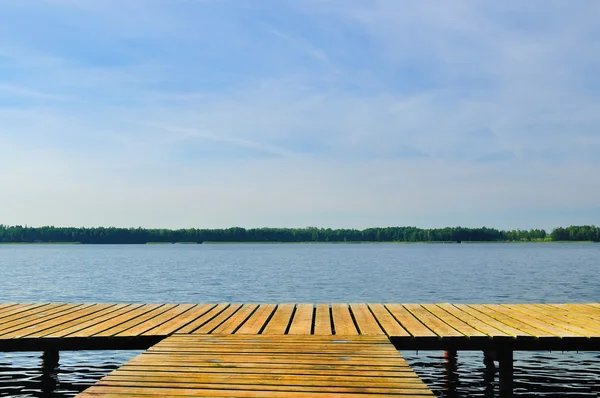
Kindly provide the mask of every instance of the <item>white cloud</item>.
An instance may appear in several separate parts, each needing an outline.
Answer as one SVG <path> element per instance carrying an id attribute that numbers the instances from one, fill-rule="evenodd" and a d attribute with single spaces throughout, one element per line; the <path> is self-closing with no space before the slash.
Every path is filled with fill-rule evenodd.
<path id="1" fill-rule="evenodd" d="M 194 3 L 128 2 L 126 11 L 112 6 L 116 3 L 61 1 L 46 2 L 74 12 L 69 18 L 82 17 L 77 27 L 92 19 L 95 37 L 118 45 L 121 39 L 134 37 L 160 41 L 178 56 L 176 62 L 151 50 L 128 65 L 102 67 L 21 44 L 0 49 L 11 67 L 30 64 L 34 67 L 8 81 L 0 81 L 0 92 L 9 98 L 36 100 L 20 105 L 0 103 L 0 223 L 189 227 L 316 225 L 353 226 L 404 224 L 438 226 L 433 217 L 448 223 L 510 227 L 539 226 L 539 218 L 506 221 L 501 215 L 531 209 L 598 208 L 600 164 L 593 154 L 600 153 L 597 127 L 600 123 L 597 69 L 600 65 L 596 2 L 569 4 L 557 2 L 478 4 L 459 2 L 437 4 L 322 0 L 273 5 L 274 11 L 296 21 L 282 26 L 272 19 L 257 22 L 259 29 L 227 26 L 222 37 L 212 28 L 227 17 L 244 22 L 245 5 L 226 4 L 214 14 Z M 205 69 L 210 57 L 204 53 L 239 47 L 254 40 L 253 55 L 228 54 L 236 64 L 223 83 L 219 64 L 212 66 L 213 75 L 194 74 L 195 67 Z M 215 20 L 206 27 L 190 23 L 196 17 Z M 600 212 L 590 212 L 589 223 L 600 223 Z M 240 156 L 246 151 L 260 153 L 251 157 Z M 335 31 L 353 33 L 349 40 Z M 272 36 L 267 47 L 263 33 Z M 264 15 L 254 9 L 248 16 Z M 177 6 L 185 4 L 188 16 Z"/>

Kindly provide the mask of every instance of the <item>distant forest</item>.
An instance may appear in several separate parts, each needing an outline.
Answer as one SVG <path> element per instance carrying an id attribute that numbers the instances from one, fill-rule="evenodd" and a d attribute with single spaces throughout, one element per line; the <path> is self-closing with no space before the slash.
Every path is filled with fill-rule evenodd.
<path id="1" fill-rule="evenodd" d="M 600 242 L 600 228 L 595 226 L 572 226 L 565 228 L 556 228 L 550 234 L 541 229 L 504 231 L 491 228 L 475 228 L 453 227 L 434 229 L 424 229 L 413 227 L 398 227 L 370 228 L 361 230 L 353 229 L 330 229 L 310 227 L 306 228 L 268 228 L 246 229 L 237 227 L 225 229 L 159 229 L 100 227 L 95 228 L 7 226 L 0 224 L 0 243 L 54 243 L 115 244 L 173 243 L 236 242 L 332 242 L 508 242 L 551 241 L 591 241 Z"/>

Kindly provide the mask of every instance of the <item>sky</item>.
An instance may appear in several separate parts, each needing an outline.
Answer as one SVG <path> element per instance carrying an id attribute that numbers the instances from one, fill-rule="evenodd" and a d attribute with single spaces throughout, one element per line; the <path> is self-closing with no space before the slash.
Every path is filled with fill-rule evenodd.
<path id="1" fill-rule="evenodd" d="M 263 227 L 363 227 L 380 226 L 537 228 L 600 223 L 600 2 L 593 0 L 564 1 L 546 0 L 515 1 L 281 0 L 1 0 L 0 5 L 0 224 L 182 228 Z"/>

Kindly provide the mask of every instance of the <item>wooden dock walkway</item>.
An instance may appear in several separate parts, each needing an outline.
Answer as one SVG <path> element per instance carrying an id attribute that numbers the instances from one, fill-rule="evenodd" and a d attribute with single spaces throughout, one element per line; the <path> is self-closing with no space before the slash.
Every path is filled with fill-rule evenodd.
<path id="1" fill-rule="evenodd" d="M 353 398 L 379 396 L 410 398 L 435 397 L 384 336 L 353 336 L 341 338 L 328 336 L 260 335 L 182 335 L 178 334 L 164 340 L 101 380 L 92 387 L 80 394 L 80 398 L 138 396 L 267 397 L 317 397 L 324 396 Z"/>
<path id="2" fill-rule="evenodd" d="M 457 350 L 481 350 L 485 352 L 487 364 L 498 359 L 504 388 L 509 390 L 512 373 L 512 353 L 516 350 L 579 350 L 600 351 L 600 304 L 362 304 L 128 304 L 34 303 L 28 304 L 0 303 L 0 351 L 44 351 L 47 358 L 58 358 L 56 353 L 61 350 L 126 349 L 151 349 L 87 391 L 87 395 L 120 390 L 112 387 L 124 388 L 131 384 L 145 394 L 164 381 L 162 388 L 180 388 L 182 394 L 198 388 L 203 394 L 211 389 L 195 385 L 217 385 L 210 380 L 224 380 L 217 375 L 206 376 L 206 359 L 201 351 L 211 347 L 211 356 L 221 353 L 225 359 L 274 359 L 280 354 L 299 367 L 308 353 L 303 349 L 324 349 L 320 355 L 315 354 L 310 357 L 328 362 L 333 356 L 354 358 L 353 352 L 369 351 L 366 345 L 372 344 L 386 352 L 383 356 L 359 356 L 361 361 L 370 360 L 375 368 L 387 361 L 397 363 L 405 373 L 409 371 L 396 349 L 445 350 L 455 356 Z M 283 391 L 294 392 L 298 397 L 309 388 L 323 387 L 321 394 L 331 391 L 320 384 L 318 374 L 302 374 L 301 378 L 283 378 L 281 383 L 274 383 L 270 366 L 278 367 L 269 361 L 253 377 L 245 376 L 247 368 L 230 365 L 228 378 L 241 380 L 228 396 L 274 396 Z M 347 385 L 349 394 L 367 393 L 376 380 L 365 378 L 355 380 L 356 384 L 347 384 L 356 373 L 338 374 L 334 372 L 327 380 L 338 383 L 330 385 L 341 390 Z M 181 383 L 181 363 L 193 359 L 190 369 L 198 383 Z M 269 385 L 269 394 L 249 388 L 247 381 L 257 377 Z M 149 366 L 151 360 L 172 364 L 172 371 Z M 337 366 L 348 366 L 333 361 L 331 370 L 346 369 Z M 408 388 L 403 394 L 414 395 L 416 389 Z M 339 340 L 352 341 L 343 348 Z M 386 379 L 386 388 L 397 389 Z M 277 390 L 276 385 L 291 389 Z M 195 374 L 201 363 L 203 370 Z M 240 349 L 236 355 L 230 349 Z M 137 366 L 136 374 L 130 366 Z M 316 367 L 324 364 L 313 362 Z"/>

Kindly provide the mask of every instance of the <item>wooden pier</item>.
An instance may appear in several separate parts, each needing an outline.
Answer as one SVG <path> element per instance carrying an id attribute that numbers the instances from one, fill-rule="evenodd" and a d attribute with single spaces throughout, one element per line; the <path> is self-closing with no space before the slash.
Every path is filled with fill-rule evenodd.
<path id="1" fill-rule="evenodd" d="M 509 395 L 512 388 L 513 352 L 517 350 L 555 350 L 600 351 L 600 304 L 353 304 L 132 304 L 0 303 L 0 351 L 43 351 L 47 366 L 56 366 L 60 350 L 149 349 L 83 393 L 81 397 L 112 396 L 187 396 L 273 397 L 336 396 L 360 397 L 372 394 L 411 397 L 433 396 L 403 360 L 397 350 L 445 350 L 454 359 L 458 350 L 482 350 L 487 365 L 499 361 L 501 390 Z"/>

